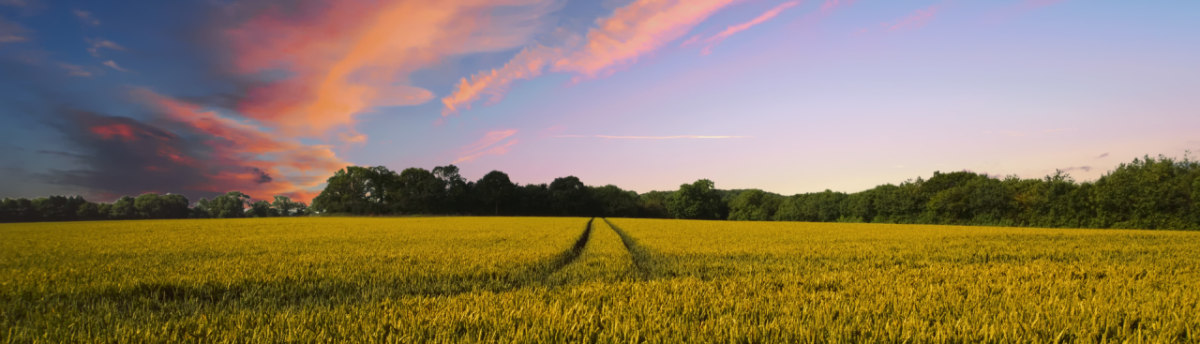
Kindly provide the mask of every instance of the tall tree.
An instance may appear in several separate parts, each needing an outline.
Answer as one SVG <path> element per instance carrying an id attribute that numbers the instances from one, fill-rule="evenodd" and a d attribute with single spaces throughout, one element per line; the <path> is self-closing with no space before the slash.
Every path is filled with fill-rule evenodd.
<path id="1" fill-rule="evenodd" d="M 714 183 L 707 179 L 701 179 L 691 184 L 682 184 L 679 190 L 674 193 L 667 200 L 667 210 L 674 218 L 683 219 L 724 219 L 722 212 L 725 205 L 721 200 L 720 195 L 716 192 Z"/>
<path id="2" fill-rule="evenodd" d="M 397 182 L 398 190 L 393 195 L 401 211 L 412 214 L 431 214 L 440 210 L 446 191 L 443 181 L 434 174 L 421 168 L 409 168 L 402 171 Z"/>
<path id="3" fill-rule="evenodd" d="M 472 183 L 468 183 L 459 173 L 459 168 L 452 164 L 451 165 L 435 167 L 432 172 L 442 183 L 445 188 L 442 206 L 441 213 L 454 214 L 465 213 L 473 207 L 470 197 Z"/>
<path id="4" fill-rule="evenodd" d="M 731 220 L 754 221 L 768 221 L 772 219 L 779 206 L 780 200 L 770 194 L 758 189 L 750 189 L 742 192 L 733 198 L 729 203 L 730 213 L 728 219 Z"/>
<path id="5" fill-rule="evenodd" d="M 499 215 L 499 205 L 503 202 L 509 201 L 513 195 L 516 187 L 510 180 L 508 175 L 502 172 L 494 170 L 484 176 L 477 182 L 475 187 L 481 201 L 491 209 L 494 215 Z"/>
<path id="6" fill-rule="evenodd" d="M 554 179 L 549 185 L 549 190 L 551 194 L 551 201 L 552 208 L 557 215 L 564 216 L 589 216 L 594 215 L 592 198 L 590 194 L 590 189 L 585 185 L 575 176 L 568 176 Z"/>
<path id="7" fill-rule="evenodd" d="M 297 208 L 297 204 L 288 197 L 284 196 L 280 196 L 276 195 L 278 196 L 274 196 L 274 200 L 271 205 L 279 214 L 279 216 L 293 216 L 293 210 Z"/>
<path id="8" fill-rule="evenodd" d="M 135 198 L 128 196 L 123 196 L 114 202 L 111 209 L 110 217 L 114 219 L 131 219 L 136 218 L 138 212 L 135 206 Z"/>

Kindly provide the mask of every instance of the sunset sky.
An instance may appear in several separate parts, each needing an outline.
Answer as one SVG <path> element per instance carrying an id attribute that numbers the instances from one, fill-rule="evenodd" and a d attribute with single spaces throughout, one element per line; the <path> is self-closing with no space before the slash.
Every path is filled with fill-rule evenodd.
<path id="1" fill-rule="evenodd" d="M 705 177 L 722 189 L 756 188 L 783 194 L 831 190 L 852 192 L 944 171 L 971 171 L 1036 179 L 1062 168 L 1079 180 L 1094 180 L 1120 163 L 1149 154 L 1179 157 L 1200 145 L 1200 1 L 947 0 L 943 1 L 613 0 L 144 1 L 0 0 L 0 198 L 79 194 L 97 202 L 146 192 L 181 193 L 194 200 L 237 189 L 258 199 L 287 194 L 308 202 L 333 172 L 347 165 L 427 168 L 454 163 L 472 181 L 492 170 L 504 171 L 517 183 L 544 183 L 571 174 L 590 185 L 614 184 L 634 191 L 669 190 Z"/>

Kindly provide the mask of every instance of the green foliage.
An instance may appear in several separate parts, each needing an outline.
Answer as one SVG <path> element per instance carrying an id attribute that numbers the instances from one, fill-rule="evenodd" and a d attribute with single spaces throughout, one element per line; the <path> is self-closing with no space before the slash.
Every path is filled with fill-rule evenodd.
<path id="1" fill-rule="evenodd" d="M 551 208 L 556 216 L 591 216 L 596 215 L 596 205 L 590 189 L 585 185 L 576 176 L 569 176 L 554 179 L 549 185 Z"/>
<path id="2" fill-rule="evenodd" d="M 508 175 L 502 172 L 493 170 L 481 178 L 475 185 L 475 190 L 485 209 L 490 207 L 494 215 L 500 215 L 500 203 L 511 202 L 515 195 L 516 187 L 510 180 Z M 505 208 L 506 212 L 511 209 Z"/>
<path id="3" fill-rule="evenodd" d="M 247 211 L 247 215 L 251 217 L 272 217 L 271 207 L 270 203 L 261 200 L 251 203 Z"/>
<path id="4" fill-rule="evenodd" d="M 595 201 L 599 203 L 599 212 L 601 216 L 610 217 L 639 217 L 639 197 L 636 192 L 623 190 L 612 184 L 601 187 L 591 188 L 590 192 Z"/>
<path id="5" fill-rule="evenodd" d="M 773 219 L 777 210 L 783 201 L 781 197 L 773 194 L 769 194 L 759 189 L 750 189 L 742 192 L 733 198 L 729 203 L 730 214 L 728 220 L 755 221 L 769 221 Z"/>
<path id="6" fill-rule="evenodd" d="M 701 179 L 691 184 L 682 184 L 679 190 L 672 194 L 667 200 L 666 208 L 672 217 L 679 219 L 724 219 L 725 205 L 722 201 L 720 195 L 715 189 L 715 185 L 711 180 Z"/>
<path id="7" fill-rule="evenodd" d="M 709 179 L 682 185 L 678 191 L 651 191 L 640 195 L 613 185 L 592 188 L 575 176 L 556 178 L 549 184 L 515 185 L 504 172 L 492 171 L 476 182 L 466 182 L 455 165 L 439 166 L 430 171 L 412 167 L 397 173 L 382 166 L 368 167 L 349 166 L 333 174 L 311 207 L 277 195 L 264 211 L 252 208 L 249 196 L 235 191 L 210 200 L 202 199 L 190 209 L 184 196 L 148 194 L 121 198 L 112 203 L 91 204 L 80 197 L 53 196 L 35 199 L 6 199 L 0 202 L 0 222 L 60 221 L 113 219 L 232 218 L 251 216 L 290 216 L 314 214 L 378 215 L 417 214 L 568 216 L 593 216 L 786 221 L 1022 226 L 1060 228 L 1124 228 L 1200 230 L 1200 164 L 1187 155 L 1182 159 L 1147 156 L 1117 167 L 1094 182 L 1077 182 L 1061 170 L 1040 179 L 1022 179 L 1014 175 L 1002 179 L 967 171 L 943 173 L 937 170 L 928 180 L 921 178 L 847 194 L 831 191 L 782 196 L 757 190 L 717 190 Z"/>
<path id="8" fill-rule="evenodd" d="M 440 209 L 445 197 L 445 183 L 431 172 L 420 168 L 409 168 L 402 171 L 396 184 L 397 189 L 391 194 L 395 196 L 392 201 L 399 206 L 402 213 L 417 214 L 429 214 L 434 213 Z"/>

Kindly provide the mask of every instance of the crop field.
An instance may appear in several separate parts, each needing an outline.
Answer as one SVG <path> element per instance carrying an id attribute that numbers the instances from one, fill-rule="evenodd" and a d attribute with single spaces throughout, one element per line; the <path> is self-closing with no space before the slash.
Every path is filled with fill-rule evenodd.
<path id="1" fill-rule="evenodd" d="M 1200 233 L 1183 232 L 810 223 L 564 218 L 293 218 L 0 224 L 0 343 L 314 342 L 673 343 L 868 342 L 1200 342 Z"/>

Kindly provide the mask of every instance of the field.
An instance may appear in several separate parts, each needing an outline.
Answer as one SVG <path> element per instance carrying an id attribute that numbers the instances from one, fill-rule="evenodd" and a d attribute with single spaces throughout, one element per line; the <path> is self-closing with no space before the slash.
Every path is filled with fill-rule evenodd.
<path id="1" fill-rule="evenodd" d="M 563 218 L 309 218 L 0 224 L 0 343 L 275 342 L 485 342 L 508 343 L 598 342 L 602 343 L 875 342 L 1200 342 L 1200 233 L 1160 231 L 1084 230 L 854 224 Z"/>

